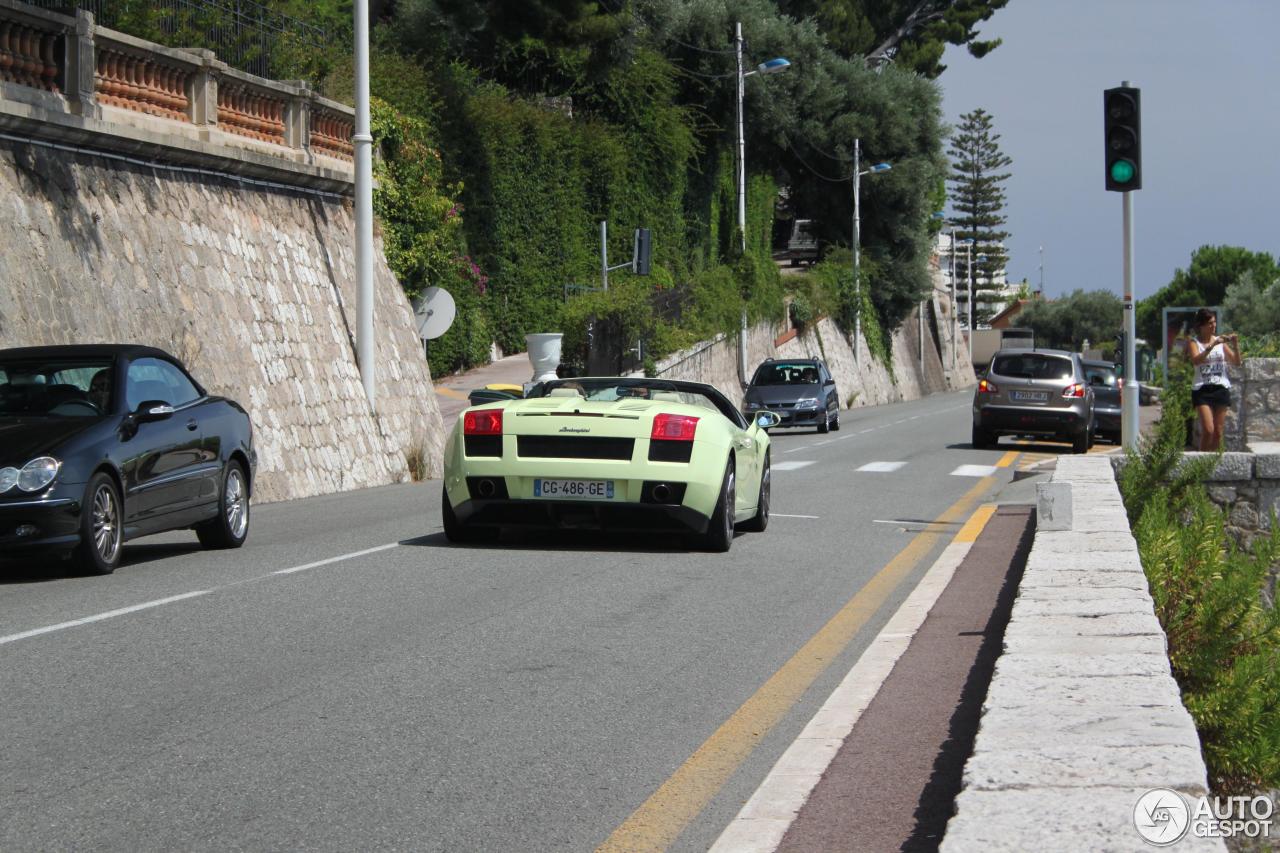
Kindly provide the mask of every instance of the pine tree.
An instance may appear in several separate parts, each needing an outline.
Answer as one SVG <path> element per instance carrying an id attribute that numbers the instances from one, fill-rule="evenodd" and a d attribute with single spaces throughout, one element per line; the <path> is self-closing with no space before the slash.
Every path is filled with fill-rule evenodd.
<path id="1" fill-rule="evenodd" d="M 1000 135 L 993 132 L 992 117 L 981 108 L 961 116 L 961 123 L 950 143 L 953 173 L 947 178 L 954 186 L 952 203 L 957 241 L 974 240 L 971 254 L 974 288 L 974 322 L 976 326 L 986 325 L 991 318 L 991 312 L 983 309 L 983 294 L 1000 290 L 1000 285 L 991 283 L 994 276 L 1007 266 L 1007 255 L 1003 242 L 1010 234 L 1000 229 L 1007 222 L 1004 214 L 1005 192 L 1001 185 L 1011 174 L 999 171 L 1011 165 L 1012 160 L 1001 152 L 998 142 Z M 967 280 L 968 271 L 964 269 L 965 260 L 957 257 L 957 283 Z"/>

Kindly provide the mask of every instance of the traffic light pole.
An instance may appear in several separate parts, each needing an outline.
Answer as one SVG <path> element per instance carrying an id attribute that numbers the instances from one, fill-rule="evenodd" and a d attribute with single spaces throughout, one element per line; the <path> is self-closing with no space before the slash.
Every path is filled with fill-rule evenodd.
<path id="1" fill-rule="evenodd" d="M 1122 420 L 1121 424 L 1122 444 L 1126 451 L 1136 451 L 1139 432 L 1139 412 L 1140 386 L 1136 362 L 1136 322 L 1133 292 L 1134 278 L 1134 225 L 1132 192 L 1123 192 L 1122 196 L 1123 214 L 1123 253 L 1124 329 L 1125 333 L 1124 354 L 1124 379 L 1122 391 Z"/>

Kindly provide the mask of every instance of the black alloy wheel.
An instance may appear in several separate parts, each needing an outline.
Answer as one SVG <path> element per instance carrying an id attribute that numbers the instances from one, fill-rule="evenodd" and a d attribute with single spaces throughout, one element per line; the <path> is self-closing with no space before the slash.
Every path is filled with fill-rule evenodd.
<path id="1" fill-rule="evenodd" d="M 85 498 L 80 514 L 80 543 L 75 552 L 75 557 L 81 569 L 88 574 L 104 575 L 113 573 L 120 563 L 123 540 L 123 507 L 118 489 L 112 477 L 104 472 L 98 472 L 91 479 L 86 489 Z"/>
<path id="2" fill-rule="evenodd" d="M 735 525 L 734 520 L 736 496 L 735 489 L 736 478 L 734 461 L 731 456 L 727 465 L 719 498 L 715 506 L 703 539 L 704 548 L 716 552 L 729 552 L 732 543 Z"/>
<path id="3" fill-rule="evenodd" d="M 750 532 L 762 532 L 767 528 L 769 521 L 771 490 L 771 483 L 770 458 L 766 456 L 761 476 L 756 515 L 742 524 L 742 530 Z"/>
<path id="4" fill-rule="evenodd" d="M 217 516 L 195 527 L 201 545 L 209 549 L 231 549 L 241 547 L 247 539 L 250 515 L 248 482 L 243 468 L 239 462 L 232 460 L 225 465 Z"/>

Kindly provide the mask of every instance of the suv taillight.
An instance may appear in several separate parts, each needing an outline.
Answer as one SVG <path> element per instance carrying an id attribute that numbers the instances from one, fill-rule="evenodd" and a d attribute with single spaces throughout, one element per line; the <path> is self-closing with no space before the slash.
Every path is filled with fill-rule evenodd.
<path id="1" fill-rule="evenodd" d="M 651 433 L 651 440 L 694 441 L 698 417 L 660 413 L 654 417 Z"/>
<path id="2" fill-rule="evenodd" d="M 468 412 L 464 416 L 464 435 L 502 435 L 503 409 L 490 409 Z"/>
<path id="3" fill-rule="evenodd" d="M 1062 396 L 1065 398 L 1082 398 L 1086 396 L 1085 385 L 1080 383 L 1076 383 L 1064 389 Z"/>
<path id="4" fill-rule="evenodd" d="M 978 389 L 979 393 L 993 393 L 991 394 L 999 393 L 999 390 L 997 386 L 985 379 L 979 381 Z"/>

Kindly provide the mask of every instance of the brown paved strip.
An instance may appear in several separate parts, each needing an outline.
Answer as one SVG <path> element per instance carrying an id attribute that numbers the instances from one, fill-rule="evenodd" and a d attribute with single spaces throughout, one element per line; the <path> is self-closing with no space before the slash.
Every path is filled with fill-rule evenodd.
<path id="1" fill-rule="evenodd" d="M 963 766 L 971 751 L 981 711 L 1035 528 L 1032 506 L 1001 506 L 988 522 L 927 618 L 869 707 L 862 715 L 781 842 L 780 851 L 815 853 L 937 850 L 960 789 Z"/>

